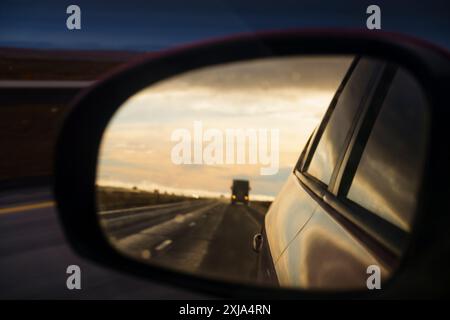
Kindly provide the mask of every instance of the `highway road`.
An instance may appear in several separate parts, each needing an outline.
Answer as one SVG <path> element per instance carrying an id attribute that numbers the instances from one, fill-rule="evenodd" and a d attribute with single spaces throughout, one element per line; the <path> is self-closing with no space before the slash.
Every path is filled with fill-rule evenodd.
<path id="1" fill-rule="evenodd" d="M 0 299 L 197 299 L 211 298 L 205 295 L 157 283 L 127 275 L 96 265 L 77 256 L 71 249 L 65 239 L 58 221 L 51 192 L 49 187 L 33 187 L 0 192 Z M 81 269 L 81 290 L 68 290 L 66 286 L 67 275 L 66 270 L 67 266 L 74 264 L 79 265 Z"/>
<path id="2" fill-rule="evenodd" d="M 51 192 L 49 187 L 35 187 L 31 188 L 0 192 L 0 299 L 185 299 L 212 298 L 206 295 L 138 278 L 111 270 L 82 259 L 72 251 L 65 239 L 58 221 Z M 198 200 L 129 210 L 101 212 L 101 220 L 105 230 L 117 247 L 145 261 L 171 267 L 176 266 L 187 272 L 200 272 L 214 277 L 226 275 L 228 279 L 251 280 L 255 275 L 256 255 L 251 249 L 252 234 L 259 231 L 264 215 L 264 209 L 255 205 L 248 208 L 244 206 L 231 206 L 228 202 L 211 200 Z M 80 266 L 82 275 L 82 290 L 68 290 L 66 286 L 66 267 L 73 264 Z"/>
<path id="3" fill-rule="evenodd" d="M 252 204 L 248 207 L 243 205 L 232 205 L 226 200 L 196 200 L 169 204 L 152 206 L 135 209 L 100 212 L 102 226 L 113 244 L 121 251 L 145 262 L 201 275 L 238 281 L 255 281 L 257 272 L 257 255 L 252 249 L 252 239 L 254 234 L 260 232 L 266 209 L 256 204 Z"/>

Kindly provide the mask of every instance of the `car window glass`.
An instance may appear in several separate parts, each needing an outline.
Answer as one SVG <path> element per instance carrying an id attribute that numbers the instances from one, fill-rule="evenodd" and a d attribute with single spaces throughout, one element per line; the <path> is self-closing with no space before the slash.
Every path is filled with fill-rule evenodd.
<path id="1" fill-rule="evenodd" d="M 311 175 L 326 184 L 330 182 L 331 176 L 338 160 L 339 154 L 344 146 L 345 141 L 350 130 L 355 116 L 362 100 L 369 88 L 371 80 L 381 67 L 382 63 L 371 59 L 362 58 L 358 63 L 351 75 L 343 91 L 338 100 L 327 125 L 321 137 L 307 171 Z"/>
<path id="2" fill-rule="evenodd" d="M 409 230 L 416 205 L 417 196 L 426 149 L 428 122 L 428 111 L 425 97 L 419 85 L 413 77 L 400 69 L 395 76 L 377 118 L 351 184 L 347 198 L 405 230 Z"/>

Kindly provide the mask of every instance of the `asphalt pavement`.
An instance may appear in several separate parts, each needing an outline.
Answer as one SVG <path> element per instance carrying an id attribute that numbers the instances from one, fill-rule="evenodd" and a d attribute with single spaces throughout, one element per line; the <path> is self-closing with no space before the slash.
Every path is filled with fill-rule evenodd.
<path id="1" fill-rule="evenodd" d="M 212 298 L 207 295 L 153 282 L 114 271 L 103 267 L 81 258 L 73 252 L 65 239 L 58 221 L 52 195 L 49 187 L 35 187 L 0 192 L 0 299 L 197 299 Z M 79 265 L 81 269 L 81 290 L 69 290 L 66 286 L 67 277 L 66 270 L 68 265 Z"/>
<path id="2" fill-rule="evenodd" d="M 223 199 L 219 200 L 198 200 L 124 210 L 117 210 L 100 213 L 101 222 L 105 232 L 114 246 L 122 252 L 145 263 L 156 265 L 204 276 L 240 282 L 245 281 L 249 282 L 256 281 L 257 269 L 257 255 L 252 249 L 252 239 L 255 234 L 260 232 L 265 213 L 265 209 L 256 205 L 231 205 L 229 201 Z"/>
<path id="3" fill-rule="evenodd" d="M 0 192 L 0 299 L 189 299 L 212 298 L 207 295 L 146 280 L 105 268 L 83 259 L 74 253 L 64 238 L 57 216 L 51 192 L 48 187 L 36 187 L 27 189 L 17 189 L 12 191 Z M 252 281 L 256 275 L 256 255 L 251 249 L 252 236 L 260 230 L 264 215 L 264 208 L 256 206 L 232 205 L 223 200 L 196 200 L 148 207 L 100 212 L 102 226 L 114 245 L 120 250 L 131 256 L 139 259 L 143 262 L 211 277 L 234 281 Z M 67 266 L 76 264 L 81 268 L 82 290 L 70 290 L 66 288 Z"/>

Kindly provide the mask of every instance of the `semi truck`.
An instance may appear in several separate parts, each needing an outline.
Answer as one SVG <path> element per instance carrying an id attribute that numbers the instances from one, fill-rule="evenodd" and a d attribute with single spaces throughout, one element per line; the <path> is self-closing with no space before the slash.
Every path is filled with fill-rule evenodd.
<path id="1" fill-rule="evenodd" d="M 234 179 L 231 188 L 231 204 L 241 203 L 245 205 L 248 205 L 249 199 L 249 194 L 250 188 L 249 181 L 247 180 L 240 180 Z"/>

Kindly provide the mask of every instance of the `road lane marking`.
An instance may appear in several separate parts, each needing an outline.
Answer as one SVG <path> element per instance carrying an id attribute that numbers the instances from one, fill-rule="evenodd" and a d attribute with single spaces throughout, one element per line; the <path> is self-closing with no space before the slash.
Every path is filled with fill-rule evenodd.
<path id="1" fill-rule="evenodd" d="M 155 247 L 161 245 L 163 241 L 162 241 L 161 237 L 166 237 L 174 233 L 179 231 L 186 226 L 186 228 L 188 223 L 176 223 L 173 217 L 172 219 L 150 226 L 134 233 L 123 237 L 117 242 L 117 246 L 126 252 L 135 250 L 135 248 L 149 248 L 150 244 L 155 249 Z M 212 203 L 202 208 L 199 208 L 185 214 L 186 216 L 186 222 L 191 222 L 192 220 L 197 219 L 205 212 L 220 204 L 216 203 Z"/>
<path id="2" fill-rule="evenodd" d="M 165 240 L 159 244 L 159 245 L 154 248 L 159 251 L 161 251 L 162 250 L 168 246 L 172 243 L 172 240 L 168 239 L 166 240 Z"/>
<path id="3" fill-rule="evenodd" d="M 173 217 L 174 222 L 178 223 L 182 223 L 184 222 L 186 218 L 185 216 L 181 214 L 177 214 L 175 217 L 174 219 Z"/>
<path id="4" fill-rule="evenodd" d="M 3 208 L 0 209 L 0 215 L 28 211 L 32 210 L 45 208 L 52 207 L 55 205 L 55 201 L 45 201 L 45 202 L 23 205 L 13 207 Z"/>
<path id="5" fill-rule="evenodd" d="M 142 250 L 141 253 L 141 257 L 146 260 L 150 259 L 151 258 L 151 254 L 150 250 L 146 249 L 144 250 Z"/>

